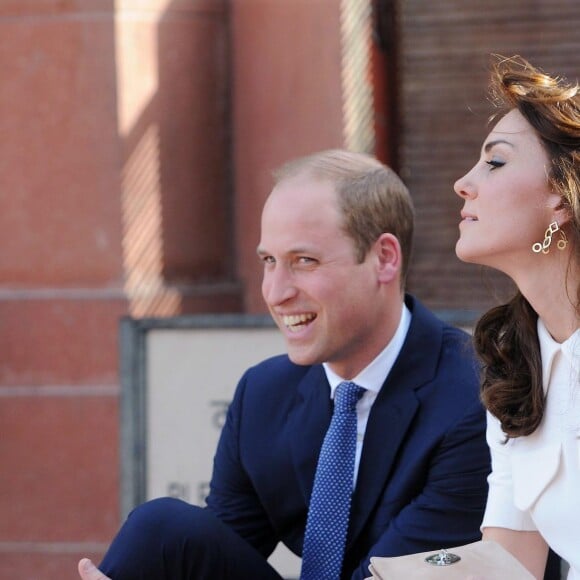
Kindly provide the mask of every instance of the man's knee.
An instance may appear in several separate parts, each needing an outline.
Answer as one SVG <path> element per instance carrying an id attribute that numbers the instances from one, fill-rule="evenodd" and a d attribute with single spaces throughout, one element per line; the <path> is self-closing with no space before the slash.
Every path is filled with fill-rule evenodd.
<path id="1" fill-rule="evenodd" d="M 113 578 L 131 579 L 152 578 L 196 578 L 195 570 L 199 562 L 208 559 L 207 553 L 213 551 L 209 537 L 217 535 L 210 530 L 220 525 L 217 520 L 203 509 L 174 498 L 160 498 L 145 502 L 132 511 L 111 545 L 100 566 L 101 570 Z"/>
<path id="2" fill-rule="evenodd" d="M 126 528 L 134 530 L 140 535 L 146 535 L 151 539 L 157 539 L 156 543 L 171 544 L 173 539 L 180 543 L 186 538 L 190 541 L 205 541 L 208 534 L 212 536 L 212 530 L 217 524 L 215 518 L 204 509 L 175 498 L 166 497 L 150 500 L 136 507 L 130 514 L 125 524 Z"/>
<path id="3" fill-rule="evenodd" d="M 170 579 L 184 579 L 217 577 L 226 578 L 270 578 L 280 580 L 280 576 L 268 565 L 266 559 L 228 526 L 222 522 L 209 510 L 172 498 L 161 498 L 146 502 L 133 510 L 112 545 L 101 565 L 102 571 L 113 578 L 139 580 L 143 578 Z"/>

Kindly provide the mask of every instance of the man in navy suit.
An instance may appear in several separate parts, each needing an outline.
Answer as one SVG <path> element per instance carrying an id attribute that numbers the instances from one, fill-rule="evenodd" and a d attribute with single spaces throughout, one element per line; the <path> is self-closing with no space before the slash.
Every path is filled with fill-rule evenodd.
<path id="1" fill-rule="evenodd" d="M 99 568 L 114 580 L 152 578 L 281 579 L 266 561 L 279 541 L 301 556 L 310 499 L 320 450 L 331 419 L 335 389 L 343 380 L 352 381 L 366 390 L 356 405 L 357 442 L 346 544 L 343 555 L 341 578 L 365 579 L 371 556 L 394 556 L 456 546 L 480 539 L 479 527 L 486 499 L 489 456 L 485 438 L 485 415 L 478 398 L 477 370 L 467 334 L 440 321 L 414 298 L 403 293 L 411 252 L 413 212 L 410 194 L 396 174 L 370 156 L 333 149 L 288 163 L 276 175 L 276 183 L 264 206 L 258 255 L 264 267 L 262 290 L 265 302 L 286 340 L 289 354 L 269 359 L 249 369 L 239 381 L 216 452 L 207 507 L 201 508 L 170 498 L 153 500 L 135 509 L 117 535 Z M 79 562 L 79 573 L 86 580 L 105 577 L 86 560 Z"/>

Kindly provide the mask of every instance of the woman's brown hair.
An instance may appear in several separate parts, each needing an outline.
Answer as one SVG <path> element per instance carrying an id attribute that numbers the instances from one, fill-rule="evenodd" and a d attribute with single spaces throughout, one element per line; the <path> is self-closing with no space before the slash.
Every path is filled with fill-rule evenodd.
<path id="1" fill-rule="evenodd" d="M 567 210 L 570 220 L 563 227 L 571 245 L 569 272 L 574 260 L 576 269 L 580 264 L 580 91 L 577 83 L 570 83 L 563 78 L 550 76 L 517 55 L 511 58 L 497 57 L 492 70 L 490 89 L 490 97 L 496 109 L 493 121 L 516 108 L 535 130 L 550 159 L 550 169 L 548 177 L 552 190 L 560 194 L 562 207 Z M 541 357 L 537 331 L 537 314 L 523 295 L 519 291 L 510 302 L 492 309 L 480 318 L 474 332 L 475 347 L 483 363 L 482 400 L 489 411 L 500 420 L 503 430 L 509 438 L 528 435 L 537 428 L 543 417 L 545 402 L 543 390 Z M 579 313 L 580 309 L 580 286 L 571 299 Z"/>

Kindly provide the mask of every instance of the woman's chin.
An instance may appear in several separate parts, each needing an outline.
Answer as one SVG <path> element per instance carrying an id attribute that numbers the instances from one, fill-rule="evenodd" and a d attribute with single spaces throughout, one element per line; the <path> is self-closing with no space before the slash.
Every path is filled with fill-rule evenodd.
<path id="1" fill-rule="evenodd" d="M 473 257 L 472 252 L 469 252 L 468 248 L 465 247 L 465 243 L 463 245 L 461 239 L 459 239 L 455 247 L 455 252 L 458 259 L 464 262 L 469 263 L 475 263 Z"/>

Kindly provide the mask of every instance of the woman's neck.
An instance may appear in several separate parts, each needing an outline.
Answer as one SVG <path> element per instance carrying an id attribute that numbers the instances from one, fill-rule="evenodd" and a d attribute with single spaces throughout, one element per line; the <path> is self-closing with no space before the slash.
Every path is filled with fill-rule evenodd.
<path id="1" fill-rule="evenodd" d="M 580 319 L 577 305 L 580 276 L 576 267 L 572 267 L 567 273 L 567 266 L 561 259 L 548 261 L 545 268 L 538 268 L 513 278 L 519 289 L 539 316 L 554 339 L 559 342 L 563 342 L 573 334 L 580 326 Z"/>

